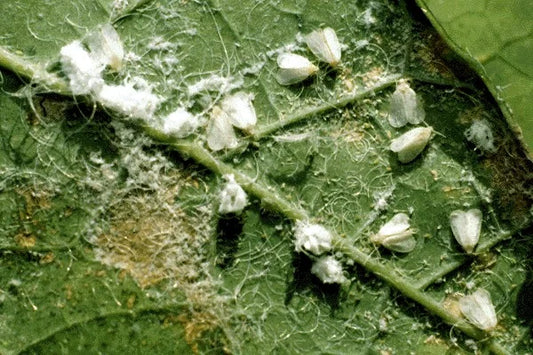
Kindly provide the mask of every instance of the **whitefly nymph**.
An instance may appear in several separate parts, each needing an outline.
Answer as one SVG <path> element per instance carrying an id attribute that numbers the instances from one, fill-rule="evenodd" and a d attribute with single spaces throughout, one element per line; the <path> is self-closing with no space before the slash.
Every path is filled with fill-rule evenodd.
<path id="1" fill-rule="evenodd" d="M 390 150 L 398 154 L 398 160 L 402 163 L 408 163 L 412 161 L 424 150 L 430 139 L 433 131 L 432 127 L 418 127 L 413 129 L 412 129 L 391 141 Z"/>
<path id="2" fill-rule="evenodd" d="M 313 54 L 321 61 L 327 63 L 333 67 L 335 67 L 341 62 L 341 44 L 340 44 L 334 29 L 327 27 L 329 28 L 320 29 L 313 31 L 304 37 L 305 42 Z"/>
<path id="3" fill-rule="evenodd" d="M 276 79 L 280 85 L 292 85 L 300 82 L 315 74 L 318 70 L 318 67 L 316 66 L 303 56 L 291 53 L 284 53 L 279 55 L 277 59 L 278 71 Z"/>
<path id="4" fill-rule="evenodd" d="M 328 230 L 321 225 L 311 223 L 307 221 L 296 221 L 294 229 L 294 238 L 295 250 L 298 252 L 309 252 L 315 255 L 320 255 L 331 250 L 332 248 L 332 235 Z"/>
<path id="5" fill-rule="evenodd" d="M 134 84 L 130 83 L 126 83 L 121 85 L 103 85 L 95 94 L 96 99 L 103 105 L 121 114 L 131 118 L 142 119 L 148 121 L 152 119 L 161 101 L 160 97 L 152 93 L 150 86 L 140 88 L 136 88 Z"/>
<path id="6" fill-rule="evenodd" d="M 179 138 L 183 138 L 188 136 L 194 132 L 198 128 L 200 124 L 198 117 L 189 112 L 184 108 L 178 108 L 173 112 L 168 115 L 164 120 L 163 125 L 163 132 L 169 135 L 171 135 Z"/>
<path id="7" fill-rule="evenodd" d="M 478 243 L 480 237 L 482 222 L 482 212 L 478 209 L 471 209 L 467 211 L 455 210 L 450 215 L 450 223 L 453 234 L 456 240 L 467 253 L 472 253 Z"/>
<path id="8" fill-rule="evenodd" d="M 62 47 L 60 51 L 60 61 L 64 72 L 67 76 L 69 80 L 69 85 L 71 90 L 74 95 L 83 95 L 100 91 L 104 84 L 102 76 L 103 67 L 100 62 L 95 59 L 85 48 L 80 41 L 75 40 Z"/>
<path id="9" fill-rule="evenodd" d="M 396 87 L 396 89 L 391 97 L 390 104 L 389 122 L 391 126 L 397 128 L 405 126 L 407 123 L 418 124 L 425 120 L 425 112 L 422 101 L 420 98 L 410 86 L 406 80 L 400 80 Z"/>
<path id="10" fill-rule="evenodd" d="M 235 213 L 238 214 L 242 213 L 242 212 L 248 203 L 247 194 L 243 189 L 235 180 L 234 175 L 230 174 L 223 177 L 228 181 L 220 193 L 220 203 L 218 211 L 221 214 Z"/>
<path id="11" fill-rule="evenodd" d="M 389 249 L 397 252 L 406 253 L 411 252 L 416 246 L 416 241 L 413 235 L 415 232 L 411 227 L 409 217 L 406 213 L 398 213 L 391 218 L 388 222 L 383 225 L 377 233 L 371 236 L 371 241 L 374 243 L 379 244 Z"/>
<path id="12" fill-rule="evenodd" d="M 495 152 L 497 149 L 494 143 L 495 142 L 493 134 L 490 125 L 486 119 L 473 121 L 470 127 L 466 130 L 464 134 L 468 141 L 472 142 L 477 148 L 484 152 Z"/>
<path id="13" fill-rule="evenodd" d="M 489 331 L 495 328 L 497 324 L 497 317 L 495 309 L 490 297 L 490 293 L 484 289 L 477 289 L 476 291 L 469 295 L 463 297 L 459 299 L 459 307 L 462 313 L 468 321 L 478 328 L 487 331 Z"/>
<path id="14" fill-rule="evenodd" d="M 344 283 L 348 281 L 343 272 L 342 264 L 333 256 L 322 256 L 314 261 L 313 265 L 311 269 L 311 273 L 318 277 L 323 283 L 327 284 L 331 284 L 336 283 L 340 284 Z"/>

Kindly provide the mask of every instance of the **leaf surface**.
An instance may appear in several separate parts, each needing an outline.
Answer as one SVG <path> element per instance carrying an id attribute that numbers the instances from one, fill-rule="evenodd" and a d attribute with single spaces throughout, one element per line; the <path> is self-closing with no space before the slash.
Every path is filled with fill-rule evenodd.
<path id="1" fill-rule="evenodd" d="M 469 61 L 485 82 L 499 103 L 503 112 L 511 121 L 518 125 L 517 131 L 522 133 L 524 141 L 530 149 L 533 145 L 533 105 L 530 98 L 533 94 L 533 67 L 530 59 L 533 54 L 533 8 L 532 3 L 526 0 L 509 3 L 495 1 L 477 0 L 466 3 L 459 1 L 445 1 L 422 0 L 417 1 L 435 27 L 448 43 L 464 58 Z"/>
<path id="2" fill-rule="evenodd" d="M 473 351 L 473 347 L 501 350 L 529 349 L 527 326 L 516 321 L 515 299 L 527 266 L 527 247 L 509 238 L 530 221 L 530 165 L 501 113 L 467 67 L 460 80 L 439 55 L 436 34 L 411 11 L 393 2 L 294 1 L 144 2 L 121 8 L 122 2 L 61 2 L 41 7 L 17 4 L 0 4 L 22 27 L 4 24 L 0 63 L 22 77 L 30 76 L 35 85 L 27 85 L 5 70 L 0 105 L 3 118 L 1 167 L 6 177 L 2 182 L 1 287 L 2 314 L 0 344 L 4 352 L 54 353 L 61 349 L 122 352 L 158 344 L 158 352 L 313 353 L 388 352 Z M 93 103 L 93 98 L 73 99 L 41 91 L 57 91 L 42 73 L 63 77 L 58 61 L 60 47 L 111 20 L 124 42 L 127 54 L 122 72 L 105 74 L 106 82 L 118 84 L 142 77 L 164 101 L 152 123 L 139 125 Z M 235 151 L 207 153 L 205 126 L 188 140 L 176 141 L 157 130 L 167 113 L 183 106 L 209 120 L 209 111 L 227 95 L 240 91 L 252 93 L 259 123 L 250 133 L 238 132 L 240 145 Z M 436 131 L 427 148 L 411 164 L 401 164 L 389 149 L 390 141 L 411 127 L 396 129 L 388 124 L 389 101 L 398 79 L 407 77 L 424 102 L 426 121 Z M 304 215 L 325 226 L 350 248 L 337 251 L 351 285 L 324 285 L 310 273 L 313 258 L 294 252 L 291 221 Z M 344 46 L 341 65 L 336 71 L 321 63 L 318 76 L 294 86 L 280 86 L 276 79 L 276 55 L 289 50 L 317 61 L 299 38 L 320 27 L 333 27 Z M 471 342 L 458 331 L 451 336 L 447 322 L 458 320 L 450 296 L 480 286 L 491 292 L 501 322 L 492 342 Z M 417 242 L 416 250 L 404 256 L 370 244 L 369 237 L 397 212 L 409 213 Z M 480 208 L 484 215 L 481 242 L 474 256 L 465 255 L 455 241 L 448 223 L 450 212 L 465 208 Z M 233 173 L 250 194 L 251 203 L 241 216 L 217 216 L 218 200 L 224 173 Z M 482 153 L 464 137 L 472 122 L 484 118 L 491 124 L 498 149 L 495 153 Z M 118 330 L 123 341 L 109 341 L 109 329 Z M 458 323 L 457 327 L 481 338 L 486 336 Z M 146 134 L 163 142 L 157 145 Z M 365 258 L 352 259 L 354 253 Z"/>

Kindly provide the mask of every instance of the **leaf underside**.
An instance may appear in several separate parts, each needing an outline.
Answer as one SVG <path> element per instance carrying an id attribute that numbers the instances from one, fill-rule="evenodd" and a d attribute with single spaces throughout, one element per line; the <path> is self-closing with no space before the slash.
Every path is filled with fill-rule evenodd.
<path id="1" fill-rule="evenodd" d="M 191 96 L 191 90 L 200 80 L 217 75 L 235 84 L 235 89 L 253 93 L 259 123 L 249 139 L 242 134 L 240 151 L 215 153 L 215 158 L 289 202 L 417 287 L 455 313 L 454 296 L 481 286 L 490 292 L 500 320 L 493 337 L 508 351 L 520 353 L 533 351 L 528 325 L 521 319 L 522 285 L 530 267 L 527 234 L 518 232 L 529 223 L 531 202 L 531 167 L 500 111 L 475 75 L 465 66 L 442 59 L 443 43 L 416 10 L 389 1 L 348 3 L 341 1 L 212 2 L 170 1 L 132 3 L 122 9 L 120 1 L 77 1 L 46 2 L 0 2 L 0 12 L 13 20 L 0 22 L 0 46 L 33 64 L 61 74 L 57 63 L 59 48 L 103 23 L 112 21 L 130 54 L 121 73 L 109 73 L 105 80 L 118 83 L 140 75 L 165 99 L 159 112 L 161 116 L 182 105 L 197 113 L 222 99 L 222 86 Z M 172 148 L 153 142 L 131 124 L 84 99 L 76 100 L 50 93 L 17 77 L 26 73 L 1 71 L 0 165 L 2 172 L 0 191 L 0 353 L 106 352 L 147 351 L 159 353 L 354 353 L 420 353 L 471 352 L 488 346 L 489 341 L 471 341 L 364 268 L 341 257 L 351 285 L 324 285 L 310 273 L 312 259 L 293 250 L 291 222 L 269 208 L 269 200 L 253 199 L 242 215 L 217 216 L 217 197 L 224 180 Z M 407 78 L 425 104 L 426 122 L 436 132 L 427 148 L 411 164 L 401 164 L 389 149 L 390 141 L 412 127 L 396 129 L 387 124 L 388 101 L 399 78 Z M 344 46 L 342 64 L 336 71 L 322 64 L 316 78 L 284 88 L 276 82 L 276 58 L 280 48 L 291 44 L 296 53 L 315 59 L 297 37 L 321 26 L 333 27 Z M 371 245 L 369 237 L 397 212 L 409 213 L 417 242 L 415 250 L 404 256 Z M 473 256 L 466 256 L 452 235 L 448 222 L 452 210 L 478 208 L 484 213 L 481 241 Z M 488 119 L 495 135 L 496 153 L 483 153 L 465 139 L 464 132 L 475 119 Z M 205 145 L 205 129 L 191 139 L 192 144 Z M 380 199 L 386 199 L 386 207 L 376 208 Z"/>

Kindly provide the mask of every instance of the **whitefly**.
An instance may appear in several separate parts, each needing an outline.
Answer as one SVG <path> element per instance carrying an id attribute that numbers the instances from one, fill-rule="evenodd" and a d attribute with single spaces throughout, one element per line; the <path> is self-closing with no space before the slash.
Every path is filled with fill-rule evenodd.
<path id="1" fill-rule="evenodd" d="M 491 299 L 490 293 L 484 289 L 477 289 L 476 291 L 469 295 L 463 297 L 459 299 L 459 307 L 462 313 L 468 321 L 478 328 L 487 331 L 494 329 L 498 323 L 495 309 Z"/>
<path id="2" fill-rule="evenodd" d="M 240 91 L 232 95 L 226 97 L 221 101 L 220 106 L 227 116 L 228 119 L 233 126 L 243 130 L 249 130 L 256 126 L 257 118 L 253 103 L 254 96 L 253 94 Z"/>
<path id="3" fill-rule="evenodd" d="M 328 27 L 326 28 L 316 30 L 306 35 L 304 39 L 311 52 L 321 61 L 327 63 L 333 67 L 335 67 L 341 62 L 341 45 L 334 29 Z"/>
<path id="4" fill-rule="evenodd" d="M 432 127 L 419 127 L 412 129 L 391 141 L 390 150 L 398 154 L 398 160 L 402 163 L 408 163 L 414 160 L 425 148 L 431 138 L 431 135 L 433 131 Z"/>
<path id="5" fill-rule="evenodd" d="M 122 67 L 124 55 L 124 50 L 122 42 L 119 35 L 115 29 L 111 24 L 106 24 L 99 27 L 88 35 L 86 41 L 93 57 L 100 63 L 118 72 Z"/>
<path id="6" fill-rule="evenodd" d="M 392 95 L 390 101 L 390 112 L 388 118 L 390 125 L 396 128 L 402 127 L 409 123 L 414 124 L 418 124 L 424 121 L 425 117 L 425 112 L 422 101 L 406 80 L 400 80 L 396 87 L 396 89 Z"/>
<path id="7" fill-rule="evenodd" d="M 248 203 L 247 195 L 243 188 L 235 181 L 234 175 L 230 174 L 223 176 L 227 181 L 220 193 L 220 203 L 218 211 L 221 214 L 235 213 L 240 214 L 244 209 Z"/>
<path id="8" fill-rule="evenodd" d="M 458 210 L 453 211 L 450 215 L 450 223 L 453 234 L 456 240 L 467 253 L 472 253 L 478 243 L 480 237 L 482 222 L 482 212 L 478 209 L 471 209 L 466 211 Z"/>
<path id="9" fill-rule="evenodd" d="M 214 151 L 218 151 L 224 149 L 230 149 L 234 148 L 239 144 L 234 130 L 230 120 L 225 111 L 218 106 L 216 106 L 211 110 L 210 118 L 207 129 L 207 144 L 210 149 Z"/>
<path id="10" fill-rule="evenodd" d="M 413 235 L 415 232 L 410 225 L 410 220 L 408 215 L 404 213 L 398 213 L 391 218 L 388 222 L 383 225 L 377 233 L 371 236 L 371 241 L 374 243 L 379 244 L 390 250 L 403 253 L 407 253 L 413 250 L 416 246 L 416 241 Z"/>
<path id="11" fill-rule="evenodd" d="M 278 71 L 276 79 L 280 85 L 292 85 L 300 82 L 317 73 L 318 67 L 311 63 L 307 58 L 297 54 L 289 53 L 284 53 L 279 55 L 277 59 Z"/>

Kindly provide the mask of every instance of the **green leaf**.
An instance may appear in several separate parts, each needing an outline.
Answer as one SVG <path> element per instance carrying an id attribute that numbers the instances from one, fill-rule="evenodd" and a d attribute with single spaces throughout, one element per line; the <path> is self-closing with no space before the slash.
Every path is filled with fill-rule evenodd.
<path id="1" fill-rule="evenodd" d="M 492 351 L 498 353 L 531 351 L 527 322 L 517 319 L 517 297 L 528 267 L 528 247 L 517 233 L 531 221 L 531 166 L 502 114 L 467 67 L 458 75 L 440 55 L 436 33 L 418 18 L 419 14 L 393 2 L 292 1 L 148 2 L 65 1 L 39 7 L 34 4 L 0 4 L 0 8 L 22 26 L 2 24 L 5 35 L 0 41 L 0 64 L 4 66 L 0 110 L 4 116 L 1 127 L 2 213 L 0 272 L 0 351 L 8 353 L 106 352 L 115 353 L 156 348 L 156 352 L 309 353 L 407 353 Z M 121 117 L 92 96 L 71 98 L 65 76 L 58 63 L 60 47 L 110 21 L 117 29 L 128 53 L 121 72 L 105 71 L 105 82 L 119 84 L 142 77 L 164 101 L 153 119 L 143 122 Z M 209 111 L 226 95 L 239 91 L 252 93 L 259 124 L 249 132 L 238 132 L 239 146 L 234 151 L 208 152 L 205 125 L 189 138 L 181 140 L 165 135 L 160 125 L 168 113 L 182 106 L 209 121 Z M 426 121 L 436 131 L 426 149 L 410 164 L 401 164 L 389 149 L 390 141 L 412 127 L 392 128 L 388 122 L 389 100 L 399 79 L 406 79 L 424 102 Z M 317 61 L 298 38 L 318 28 L 333 27 L 344 46 L 341 65 L 335 70 L 321 63 L 318 75 L 294 86 L 280 86 L 276 79 L 276 55 L 287 49 Z M 327 286 L 311 273 L 314 257 L 293 251 L 293 221 L 306 219 L 324 226 L 334 235 L 334 256 L 341 261 L 349 284 Z M 500 322 L 494 333 L 481 332 L 467 323 L 455 312 L 454 299 L 480 286 L 490 291 Z M 398 212 L 409 213 L 417 244 L 413 252 L 401 255 L 372 244 L 369 237 Z M 449 229 L 449 214 L 455 209 L 480 208 L 484 214 L 481 241 L 473 255 L 464 254 Z M 225 174 L 232 174 L 249 195 L 250 204 L 241 215 L 219 216 L 216 212 Z M 465 138 L 465 131 L 485 117 L 495 137 L 496 152 L 481 151 Z"/>
<path id="2" fill-rule="evenodd" d="M 503 112 L 510 121 L 518 124 L 517 132 L 521 132 L 524 141 L 529 147 L 533 147 L 533 104 L 531 100 L 533 93 L 533 67 L 529 58 L 533 55 L 533 7 L 530 1 L 524 0 L 510 3 L 494 1 L 477 0 L 468 2 L 456 1 L 417 0 L 419 4 L 438 31 L 456 52 L 468 61 L 483 79 L 497 100 Z"/>

